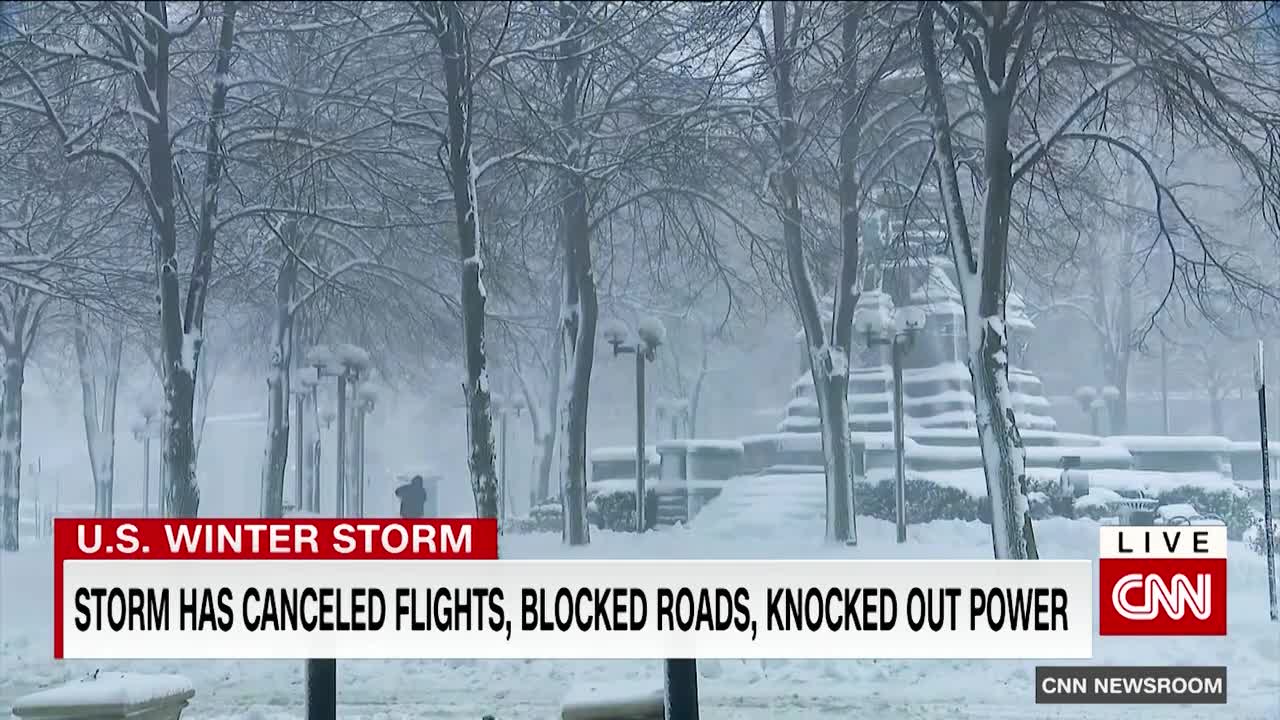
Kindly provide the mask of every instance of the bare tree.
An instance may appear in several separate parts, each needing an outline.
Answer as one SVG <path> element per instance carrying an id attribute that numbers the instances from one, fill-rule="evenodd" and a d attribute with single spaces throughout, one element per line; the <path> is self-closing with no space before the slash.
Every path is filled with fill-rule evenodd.
<path id="1" fill-rule="evenodd" d="M 1277 149 L 1276 87 L 1266 79 L 1253 38 L 1261 28 L 1251 8 L 1204 3 L 1084 4 L 922 2 L 916 27 L 934 138 L 936 166 L 964 308 L 977 418 L 992 513 L 993 548 L 996 558 L 1028 558 L 1036 555 L 1025 491 L 1025 457 L 1007 382 L 1008 344 L 1003 321 L 1012 246 L 1010 228 L 1021 205 L 1013 203 L 1015 185 L 1042 186 L 1041 172 L 1070 145 L 1132 157 L 1151 192 L 1157 235 L 1168 250 L 1171 273 L 1193 288 L 1212 274 L 1241 294 L 1260 298 L 1274 295 L 1238 265 L 1217 256 L 1214 246 L 1171 186 L 1152 167 L 1159 160 L 1110 122 L 1109 106 L 1144 101 L 1160 111 L 1181 136 L 1224 150 L 1257 189 L 1262 210 L 1274 222 L 1280 205 L 1274 164 L 1265 159 Z M 981 164 L 962 157 L 952 119 L 970 98 L 977 102 Z M 944 68 L 965 78 L 967 93 L 947 92 L 943 85 Z M 960 174 L 971 174 L 980 191 L 976 207 L 966 199 Z M 1191 249 L 1175 242 L 1170 225 L 1182 226 L 1194 240 Z M 971 232 L 973 212 L 981 212 L 980 232 Z"/>
<path id="2" fill-rule="evenodd" d="M 498 517 L 498 483 L 495 467 L 494 440 L 485 341 L 485 313 L 486 295 L 482 277 L 482 241 L 476 185 L 477 174 L 472 152 L 473 76 L 467 21 L 458 2 L 428 2 L 414 7 L 436 38 L 443 61 L 448 122 L 447 137 L 447 172 L 452 188 L 462 272 L 461 302 L 464 334 L 469 451 L 468 456 L 472 489 L 478 517 Z"/>

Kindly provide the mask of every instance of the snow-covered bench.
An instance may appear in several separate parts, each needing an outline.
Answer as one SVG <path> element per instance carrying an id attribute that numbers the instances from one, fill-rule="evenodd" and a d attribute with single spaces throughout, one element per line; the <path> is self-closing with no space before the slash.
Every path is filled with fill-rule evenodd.
<path id="1" fill-rule="evenodd" d="M 180 675 L 154 675 L 115 673 L 97 673 L 91 678 L 36 692 L 17 699 L 13 704 L 12 714 L 23 720 L 177 720 L 195 692 L 190 680 Z"/>
<path id="2" fill-rule="evenodd" d="M 581 687 L 571 690 L 561 703 L 561 720 L 664 720 L 665 714 L 663 688 L 650 686 L 609 685 L 605 687 Z"/>

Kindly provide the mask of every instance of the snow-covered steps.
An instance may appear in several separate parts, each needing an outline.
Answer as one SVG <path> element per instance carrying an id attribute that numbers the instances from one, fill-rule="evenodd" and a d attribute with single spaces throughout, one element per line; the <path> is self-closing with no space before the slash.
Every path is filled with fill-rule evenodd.
<path id="1" fill-rule="evenodd" d="M 789 534 L 793 528 L 821 522 L 825 514 L 826 500 L 825 477 L 820 473 L 815 474 L 755 475 L 736 477 L 727 482 L 719 496 L 707 505 L 691 523 L 696 532 L 719 536 L 758 537 L 777 537 L 781 534 Z"/>

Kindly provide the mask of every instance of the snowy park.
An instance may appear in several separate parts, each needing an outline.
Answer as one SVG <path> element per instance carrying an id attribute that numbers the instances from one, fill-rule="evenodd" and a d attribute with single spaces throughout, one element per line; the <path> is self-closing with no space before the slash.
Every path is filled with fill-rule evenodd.
<path id="1" fill-rule="evenodd" d="M 214 0 L 93 3 L 29 0 L 0 3 L 0 714 L 26 720 L 408 720 L 698 720 L 1151 717 L 1280 720 L 1279 426 L 1280 420 L 1280 5 L 1257 2 L 1092 3 L 775 0 L 771 2 L 381 2 Z M 1090 660 L 870 659 L 436 660 L 311 660 L 60 660 L 67 593 L 55 571 L 54 528 L 110 519 L 290 523 L 392 520 L 424 526 L 451 518 L 497 530 L 499 560 L 654 560 L 776 560 L 991 561 L 993 577 L 1090 562 L 1095 585 L 1109 528 L 1226 538 L 1226 635 L 1117 636 L 1100 631 L 1095 591 Z M 1226 668 L 1227 704 L 1038 704 L 1037 669 L 1070 665 Z M 1207 572 L 1195 610 L 1209 616 Z"/>

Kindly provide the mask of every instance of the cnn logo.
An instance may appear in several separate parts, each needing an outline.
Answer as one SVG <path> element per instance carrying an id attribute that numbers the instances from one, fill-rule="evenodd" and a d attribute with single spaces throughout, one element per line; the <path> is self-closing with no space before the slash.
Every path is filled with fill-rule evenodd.
<path id="1" fill-rule="evenodd" d="M 1099 590 L 1100 594 L 1099 633 L 1105 636 L 1133 636 L 1226 635 L 1226 532 L 1224 527 L 1105 527 L 1100 529 Z"/>

